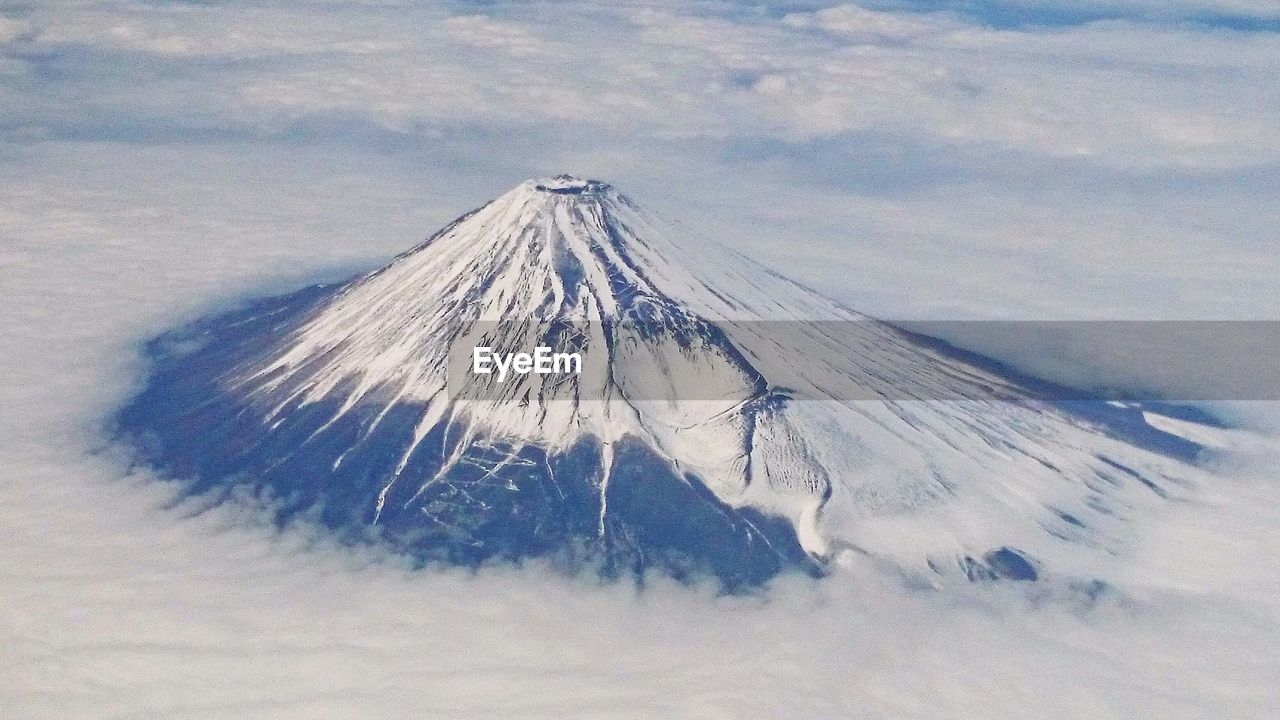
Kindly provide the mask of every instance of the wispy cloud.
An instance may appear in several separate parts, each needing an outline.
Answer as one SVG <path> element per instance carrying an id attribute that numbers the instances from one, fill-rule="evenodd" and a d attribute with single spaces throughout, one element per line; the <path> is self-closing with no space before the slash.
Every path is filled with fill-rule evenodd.
<path id="1" fill-rule="evenodd" d="M 1193 26 L 1155 27 L 1127 22 L 1100 22 L 1065 28 L 993 29 L 952 12 L 894 13 L 847 5 L 762 19 L 571 3 L 543 18 L 513 6 L 496 6 L 494 14 L 450 14 L 438 8 L 359 6 L 336 13 L 325 7 L 90 5 L 29 14 L 34 33 L 8 49 L 33 72 L 58 66 L 62 85 L 88 94 L 96 111 L 128 116 L 141 105 L 169 123 L 246 125 L 268 132 L 317 113 L 360 117 L 396 129 L 447 129 L 461 125 L 519 125 L 553 121 L 648 136 L 820 138 L 847 132 L 871 132 L 1022 151 L 1057 157 L 1087 157 L 1109 166 L 1239 167 L 1275 161 L 1280 154 L 1276 121 L 1280 97 L 1268 79 L 1280 47 L 1280 33 L 1218 32 Z M 30 99 L 22 107 L 37 109 L 29 124 L 65 122 L 77 109 Z"/>

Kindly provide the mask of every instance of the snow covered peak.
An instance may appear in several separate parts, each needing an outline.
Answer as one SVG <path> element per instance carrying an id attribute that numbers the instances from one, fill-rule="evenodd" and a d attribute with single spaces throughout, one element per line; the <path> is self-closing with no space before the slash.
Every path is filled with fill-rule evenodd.
<path id="1" fill-rule="evenodd" d="M 562 174 L 549 178 L 527 180 L 522 186 L 531 188 L 535 191 L 561 195 L 590 195 L 602 193 L 611 190 L 612 186 L 599 180 L 581 179 L 569 174 Z"/>
<path id="2" fill-rule="evenodd" d="M 962 558 L 1013 543 L 1045 558 L 1080 540 L 1105 546 L 1125 508 L 1137 508 L 1157 481 L 1181 474 L 1175 461 L 1135 447 L 1035 398 L 999 372 L 937 351 L 889 325 L 853 312 L 710 240 L 665 223 L 605 183 L 563 175 L 527 182 L 459 219 L 387 266 L 337 289 L 314 312 L 282 329 L 260 359 L 227 373 L 229 390 L 260 405 L 269 427 L 287 429 L 301 408 L 331 414 L 312 438 L 358 420 L 371 438 L 387 417 L 411 416 L 413 431 L 395 438 L 397 458 L 375 505 L 375 522 L 398 483 L 412 483 L 411 500 L 467 464 L 478 448 L 504 448 L 507 464 L 528 446 L 555 455 L 590 441 L 602 447 L 598 478 L 600 533 L 606 528 L 615 447 L 636 441 L 682 476 L 695 477 L 723 503 L 786 517 L 807 552 L 826 557 L 845 547 L 911 564 L 948 556 Z M 583 366 L 601 371 L 574 377 L 546 376 L 508 384 L 457 370 L 480 345 L 524 353 L 541 346 L 581 352 Z M 415 473 L 411 460 L 441 440 L 449 438 L 447 453 L 427 478 Z M 1008 397 L 1012 402 L 943 402 L 939 399 Z"/>

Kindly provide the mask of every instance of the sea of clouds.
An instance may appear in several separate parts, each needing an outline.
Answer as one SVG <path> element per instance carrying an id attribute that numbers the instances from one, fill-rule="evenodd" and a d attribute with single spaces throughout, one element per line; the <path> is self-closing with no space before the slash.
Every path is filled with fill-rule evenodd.
<path id="1" fill-rule="evenodd" d="M 13 718 L 375 718 L 390 717 L 1271 718 L 1280 714 L 1280 497 L 1277 408 L 1265 402 L 1227 407 L 1249 427 L 1211 433 L 1215 478 L 1136 522 L 1124 551 L 1097 560 L 1096 574 L 1116 588 L 1094 604 L 1044 586 L 914 588 L 871 568 L 849 567 L 820 582 L 786 577 L 758 596 L 729 598 L 657 581 L 644 590 L 558 575 L 543 567 L 411 571 L 396 559 L 334 546 L 312 528 L 271 529 L 252 500 L 206 508 L 136 467 L 102 435 L 103 421 L 143 380 L 138 343 L 177 324 L 244 299 L 374 266 L 525 177 L 567 171 L 611 180 L 646 204 L 862 309 L 891 317 L 1275 319 L 1280 293 L 1280 95 L 1271 79 L 1280 50 L 1280 16 L 1268 2 L 1065 2 L 1028 17 L 1030 3 L 930 3 L 942 12 L 910 12 L 910 2 L 860 6 L 696 4 L 299 4 L 35 3 L 0 9 L 0 709 Z"/>

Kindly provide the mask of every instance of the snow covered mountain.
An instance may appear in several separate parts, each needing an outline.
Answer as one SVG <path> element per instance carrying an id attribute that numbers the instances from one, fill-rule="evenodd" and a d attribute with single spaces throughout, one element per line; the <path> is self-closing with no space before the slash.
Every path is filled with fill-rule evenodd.
<path id="1" fill-rule="evenodd" d="M 306 512 L 350 537 L 376 537 L 420 558 L 467 564 L 541 556 L 617 574 L 654 568 L 683 577 L 707 571 L 731 587 L 756 584 L 789 567 L 819 573 L 831 560 L 864 558 L 925 576 L 953 571 L 977 578 L 1033 579 L 1047 571 L 1069 574 L 1080 558 L 1124 543 L 1126 523 L 1195 475 L 1195 444 L 1176 434 L 1177 420 L 1153 421 L 1135 404 L 1053 400 L 1043 384 L 1003 372 L 994 364 L 853 312 L 717 244 L 663 222 L 605 183 L 562 176 L 527 182 L 451 224 L 380 270 L 341 285 L 310 288 L 167 334 L 150 343 L 155 368 L 145 390 L 119 414 L 119 428 L 166 474 L 192 480 L 191 492 L 252 490 L 271 496 L 283 521 Z M 504 377 L 474 372 L 474 347 L 507 353 L 543 347 L 579 356 L 581 371 Z"/>

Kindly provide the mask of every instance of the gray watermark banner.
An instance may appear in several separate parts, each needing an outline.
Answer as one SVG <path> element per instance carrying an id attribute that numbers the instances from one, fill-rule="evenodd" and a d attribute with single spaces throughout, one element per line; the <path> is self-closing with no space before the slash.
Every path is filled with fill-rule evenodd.
<path id="1" fill-rule="evenodd" d="M 459 325 L 450 335 L 448 382 L 449 394 L 462 399 L 528 403 L 566 400 L 578 403 L 609 400 L 750 402 L 768 398 L 794 400 L 1158 401 L 1179 402 L 1251 400 L 1280 400 L 1280 321 L 722 321 L 711 323 L 689 315 L 625 321 L 574 322 L 498 321 Z"/>

